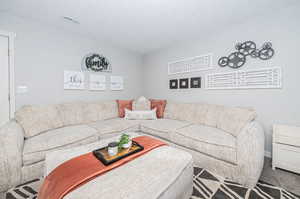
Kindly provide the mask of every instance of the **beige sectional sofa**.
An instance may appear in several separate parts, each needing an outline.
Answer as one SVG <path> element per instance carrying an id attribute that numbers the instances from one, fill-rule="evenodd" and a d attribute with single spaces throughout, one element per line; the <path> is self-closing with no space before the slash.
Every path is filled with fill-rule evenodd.
<path id="1" fill-rule="evenodd" d="M 0 129 L 0 193 L 13 186 L 42 176 L 44 167 L 45 156 L 47 152 L 83 145 L 120 134 L 121 131 L 140 131 L 163 139 L 171 145 L 190 152 L 193 156 L 195 164 L 249 187 L 253 187 L 256 183 L 263 168 L 264 152 L 264 133 L 261 127 L 255 120 L 257 114 L 253 110 L 205 104 L 167 102 L 164 118 L 155 120 L 127 120 L 118 117 L 118 108 L 115 101 L 83 102 L 44 106 L 25 106 L 16 112 L 16 117 Z"/>

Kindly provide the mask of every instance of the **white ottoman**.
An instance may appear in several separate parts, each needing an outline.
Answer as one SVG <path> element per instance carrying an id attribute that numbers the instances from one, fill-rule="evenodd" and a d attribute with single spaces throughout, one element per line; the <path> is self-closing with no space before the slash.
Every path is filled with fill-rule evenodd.
<path id="1" fill-rule="evenodd" d="M 178 149 L 168 146 L 162 146 L 151 151 L 143 155 L 136 159 L 129 162 L 98 177 L 74 190 L 65 196 L 64 199 L 147 199 L 189 199 L 192 193 L 193 183 L 193 165 L 192 156 L 188 153 Z M 119 137 L 114 137 L 88 145 L 70 149 L 52 152 L 46 155 L 46 175 L 61 163 L 72 158 L 98 148 L 106 146 L 109 142 L 117 140 Z M 131 134 L 133 138 L 138 134 Z"/>

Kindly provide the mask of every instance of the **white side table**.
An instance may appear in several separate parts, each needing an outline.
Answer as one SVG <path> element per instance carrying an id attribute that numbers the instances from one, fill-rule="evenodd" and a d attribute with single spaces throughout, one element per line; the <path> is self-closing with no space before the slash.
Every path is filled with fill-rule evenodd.
<path id="1" fill-rule="evenodd" d="M 291 126 L 283 125 L 273 125 L 273 150 L 272 167 L 273 169 L 277 168 L 281 168 L 287 170 L 298 173 L 300 173 L 300 127 Z"/>

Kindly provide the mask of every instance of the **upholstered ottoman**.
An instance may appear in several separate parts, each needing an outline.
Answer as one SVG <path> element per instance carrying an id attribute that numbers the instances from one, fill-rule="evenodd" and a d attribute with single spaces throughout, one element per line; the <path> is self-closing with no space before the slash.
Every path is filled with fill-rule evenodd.
<path id="1" fill-rule="evenodd" d="M 189 199 L 192 193 L 193 181 L 193 164 L 192 157 L 190 154 L 178 149 L 168 146 L 162 146 L 151 151 L 137 158 L 90 181 L 69 193 L 63 199 L 101 199 L 142 199 Z M 56 167 L 63 162 L 77 156 L 91 151 L 92 150 L 105 146 L 110 142 L 119 139 L 116 137 L 104 140 L 88 145 L 70 149 L 52 152 L 46 155 L 46 162 L 45 175 L 49 173 Z M 132 134 L 133 137 L 139 135 L 135 134 Z"/>

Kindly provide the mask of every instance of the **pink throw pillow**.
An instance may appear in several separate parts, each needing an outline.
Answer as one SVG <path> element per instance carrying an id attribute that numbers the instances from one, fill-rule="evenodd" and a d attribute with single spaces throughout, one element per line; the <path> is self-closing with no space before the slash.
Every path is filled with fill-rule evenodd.
<path id="1" fill-rule="evenodd" d="M 117 100 L 118 108 L 119 117 L 122 118 L 126 117 L 125 116 L 125 109 L 132 110 L 132 104 L 133 100 Z"/>
<path id="2" fill-rule="evenodd" d="M 151 105 L 151 109 L 152 109 L 156 108 L 157 112 L 156 110 L 157 118 L 163 118 L 164 116 L 164 111 L 166 106 L 167 100 L 160 100 L 154 99 L 150 99 Z"/>

